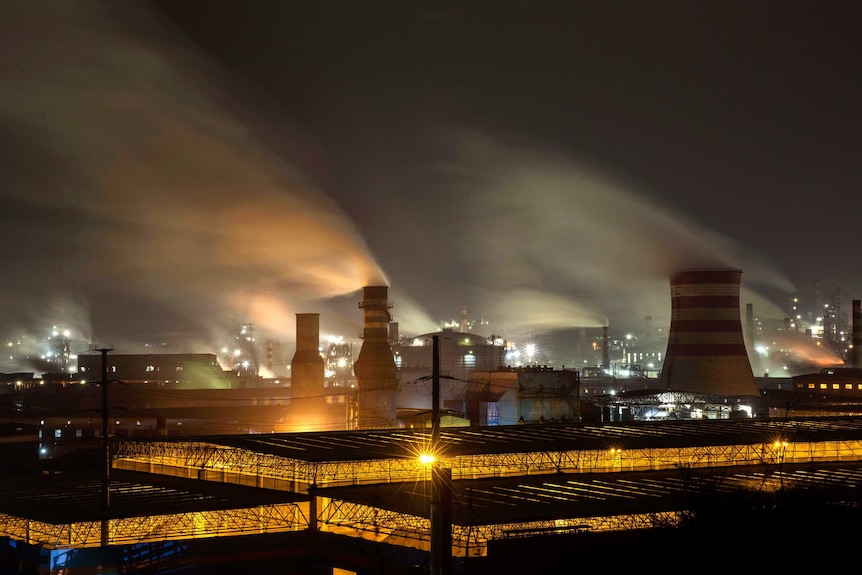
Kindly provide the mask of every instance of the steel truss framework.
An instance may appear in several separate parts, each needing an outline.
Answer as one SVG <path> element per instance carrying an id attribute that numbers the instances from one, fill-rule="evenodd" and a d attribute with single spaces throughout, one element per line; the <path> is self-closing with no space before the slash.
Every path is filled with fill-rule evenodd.
<path id="1" fill-rule="evenodd" d="M 604 473 L 745 466 L 770 466 L 799 463 L 857 461 L 862 459 L 862 440 L 791 442 L 779 436 L 769 443 L 667 448 L 626 449 L 613 445 L 601 450 L 577 450 L 465 455 L 441 459 L 439 464 L 451 468 L 453 479 L 468 479 L 556 474 Z M 312 462 L 202 442 L 188 443 L 126 443 L 116 456 L 115 467 L 302 492 L 310 486 L 329 487 L 425 480 L 429 470 L 414 459 L 399 458 L 352 461 Z M 550 520 L 452 526 L 453 555 L 457 557 L 486 556 L 488 541 L 512 537 L 525 537 L 551 532 L 632 530 L 678 525 L 686 511 L 664 511 Z M 341 499 L 317 497 L 316 527 L 322 530 L 429 551 L 430 547 L 430 523 L 428 518 Z"/>
<path id="2" fill-rule="evenodd" d="M 308 503 L 286 503 L 259 506 L 251 508 L 205 511 L 113 519 L 106 522 L 108 544 L 132 544 L 144 542 L 188 539 L 235 535 L 284 532 L 308 529 Z M 101 520 L 53 524 L 0 513 L 0 535 L 16 540 L 52 549 L 96 547 L 102 546 L 102 531 L 103 525 Z"/>
<path id="3" fill-rule="evenodd" d="M 602 473 L 626 471 L 653 471 L 680 468 L 701 468 L 769 464 L 855 461 L 862 458 L 862 440 L 838 440 L 814 442 L 792 442 L 779 437 L 770 443 L 664 448 L 625 449 L 622 443 L 610 444 L 607 449 L 465 455 L 439 458 L 440 465 L 451 469 L 453 480 L 563 473 Z M 415 458 L 397 458 L 348 461 L 312 462 L 201 442 L 128 442 L 122 444 L 113 462 L 115 468 L 305 493 L 309 486 L 324 487 L 414 481 L 427 479 L 428 469 Z"/>
<path id="4" fill-rule="evenodd" d="M 862 461 L 862 430 L 859 419 L 829 422 L 833 435 L 816 435 L 822 423 L 799 421 L 784 430 L 766 421 L 758 440 L 752 435 L 733 435 L 737 440 L 715 445 L 662 446 L 634 447 L 634 440 L 665 428 L 584 427 L 579 434 L 601 433 L 602 441 L 592 443 L 589 449 L 550 449 L 545 448 L 501 453 L 439 454 L 437 464 L 450 469 L 454 480 L 502 478 L 474 491 L 493 507 L 506 495 L 513 501 L 553 500 L 555 513 L 564 503 L 584 499 L 610 501 L 613 494 L 622 499 L 691 493 L 689 476 L 632 480 L 619 473 L 696 469 L 725 468 L 732 478 L 709 478 L 717 486 L 732 488 L 747 485 L 760 490 L 808 481 L 817 486 L 829 483 L 862 484 L 862 467 L 856 472 L 833 469 L 815 473 L 808 469 L 798 475 L 783 474 L 781 465 Z M 0 513 L 0 535 L 52 549 L 100 547 L 105 539 L 112 545 L 315 529 L 430 551 L 430 520 L 414 508 L 397 511 L 333 491 L 312 496 L 310 501 L 253 505 L 247 507 L 87 521 L 45 522 Z M 124 441 L 119 443 L 111 465 L 115 468 L 306 494 L 310 487 L 370 486 L 375 484 L 426 481 L 431 470 L 407 449 L 379 459 L 308 460 L 208 441 Z M 487 556 L 489 542 L 501 539 L 583 531 L 601 532 L 677 526 L 687 515 L 687 510 L 602 506 L 580 512 L 564 513 L 564 518 L 547 519 L 548 515 L 499 515 L 481 520 L 474 514 L 452 525 L 452 555 L 458 557 Z M 539 482 L 503 486 L 509 478 L 543 476 Z M 500 432 L 498 443 L 525 445 Z M 616 483 L 606 477 L 592 480 L 587 474 L 603 474 L 622 478 Z M 556 429 L 537 426 L 535 433 L 553 434 Z M 769 473 L 752 472 L 745 467 L 773 468 Z M 712 428 L 704 427 L 691 435 L 710 435 Z M 561 474 L 559 479 L 543 479 Z"/>
<path id="5" fill-rule="evenodd" d="M 452 525 L 452 555 L 456 557 L 472 557 L 487 556 L 487 543 L 491 540 L 532 536 L 551 533 L 570 533 L 584 531 L 598 532 L 678 526 L 685 514 L 675 511 L 633 514 L 481 525 Z M 320 530 L 332 532 L 380 542 L 384 541 L 414 548 L 430 551 L 430 519 L 342 500 L 322 498 L 321 512 L 318 518 Z"/>

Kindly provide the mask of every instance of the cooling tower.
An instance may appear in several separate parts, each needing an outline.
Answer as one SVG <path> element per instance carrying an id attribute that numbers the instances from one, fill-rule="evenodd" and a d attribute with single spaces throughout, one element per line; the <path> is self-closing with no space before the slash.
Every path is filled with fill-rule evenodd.
<path id="1" fill-rule="evenodd" d="M 672 309 L 667 351 L 661 375 L 661 384 L 666 390 L 725 396 L 760 396 L 746 350 L 740 316 L 739 298 L 741 271 L 732 269 L 686 271 L 675 274 L 671 280 Z"/>
<path id="2" fill-rule="evenodd" d="M 862 369 L 862 300 L 852 300 L 852 333 L 851 368 Z"/>
<path id="3" fill-rule="evenodd" d="M 364 312 L 363 342 L 357 359 L 354 365 L 357 389 L 356 425 L 360 429 L 388 428 L 396 426 L 396 396 L 398 387 L 397 370 L 389 341 L 389 324 L 391 320 L 387 286 L 368 286 L 363 288 L 364 300 L 358 305 Z"/>

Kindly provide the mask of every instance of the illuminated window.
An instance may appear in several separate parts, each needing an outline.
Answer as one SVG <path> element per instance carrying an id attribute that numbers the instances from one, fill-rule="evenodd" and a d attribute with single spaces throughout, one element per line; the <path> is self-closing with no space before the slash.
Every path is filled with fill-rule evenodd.
<path id="1" fill-rule="evenodd" d="M 62 438 L 62 429 L 55 429 L 54 432 L 54 437 L 58 439 Z"/>
<path id="2" fill-rule="evenodd" d="M 840 385 L 838 384 L 832 384 L 832 389 L 836 390 L 840 389 Z"/>
<path id="3" fill-rule="evenodd" d="M 850 390 L 854 389 L 853 388 L 852 384 L 845 384 L 845 389 Z"/>
<path id="4" fill-rule="evenodd" d="M 827 389 L 827 384 L 823 383 L 820 384 L 820 389 Z"/>
<path id="5" fill-rule="evenodd" d="M 146 368 L 146 372 L 153 372 L 155 371 L 155 367 L 151 365 L 147 365 Z"/>
<path id="6" fill-rule="evenodd" d="M 811 383 L 809 383 L 808 386 L 809 389 L 813 389 L 815 388 L 815 384 Z"/>

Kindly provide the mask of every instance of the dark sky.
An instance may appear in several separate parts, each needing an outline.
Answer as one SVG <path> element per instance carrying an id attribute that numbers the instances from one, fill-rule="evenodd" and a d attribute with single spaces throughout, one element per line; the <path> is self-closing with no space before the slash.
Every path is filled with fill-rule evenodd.
<path id="1" fill-rule="evenodd" d="M 292 2 L 34 2 L 13 0 L 3 4 L 0 22 L 0 221 L 3 225 L 1 325 L 5 338 L 59 324 L 72 327 L 84 340 L 121 347 L 147 341 L 184 341 L 185 351 L 209 351 L 240 323 L 255 323 L 260 334 L 293 340 L 296 313 L 319 312 L 323 331 L 353 338 L 361 331 L 361 286 L 386 283 L 402 334 L 426 333 L 467 306 L 469 316 L 489 322 L 484 331 L 514 339 L 532 337 L 556 342 L 555 360 L 565 361 L 566 344 L 550 334 L 607 324 L 614 333 L 640 328 L 646 315 L 669 322 L 669 275 L 676 269 L 728 266 L 743 270 L 743 298 L 762 318 L 783 318 L 788 298 L 797 292 L 810 307 L 816 284 L 828 300 L 838 289 L 845 309 L 862 295 L 862 266 L 857 255 L 862 173 L 862 4 L 855 2 Z"/>

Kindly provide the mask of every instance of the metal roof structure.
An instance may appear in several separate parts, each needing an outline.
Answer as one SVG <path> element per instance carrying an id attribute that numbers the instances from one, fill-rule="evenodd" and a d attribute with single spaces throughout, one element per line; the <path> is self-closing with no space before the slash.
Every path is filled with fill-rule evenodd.
<path id="1" fill-rule="evenodd" d="M 733 468 L 592 474 L 563 474 L 454 481 L 452 485 L 452 522 L 463 526 L 582 519 L 585 528 L 593 517 L 616 514 L 660 513 L 684 509 L 689 502 L 707 496 L 719 496 L 746 491 L 753 491 L 766 494 L 797 488 L 840 494 L 862 485 L 862 462 L 849 464 L 839 463 L 817 465 L 777 465 L 770 468 Z M 320 496 L 421 517 L 429 517 L 431 490 L 430 481 L 322 488 L 315 493 Z"/>
<path id="2" fill-rule="evenodd" d="M 107 529 L 102 520 L 99 477 L 48 476 L 0 485 L 0 521 L 4 535 L 45 547 L 89 547 L 174 539 L 304 531 L 340 535 L 427 552 L 430 545 L 431 474 L 444 468 L 451 476 L 452 556 L 464 558 L 486 556 L 491 542 L 506 538 L 587 531 L 597 533 L 681 525 L 697 498 L 747 491 L 768 494 L 793 486 L 841 496 L 836 501 L 862 501 L 854 491 L 862 482 L 862 417 L 817 417 L 813 418 L 644 421 L 598 424 L 541 424 L 472 428 L 456 427 L 440 429 L 441 450 L 433 467 L 420 464 L 418 454 L 430 447 L 431 430 L 396 429 L 119 440 L 111 472 L 111 515 Z"/>
<path id="3" fill-rule="evenodd" d="M 23 518 L 54 524 L 108 519 L 122 519 L 132 517 L 206 511 L 213 511 L 308 501 L 308 496 L 292 492 L 261 489 L 238 485 L 208 482 L 168 476 L 113 469 L 109 486 L 110 502 L 107 514 L 103 512 L 102 483 L 98 473 L 66 473 L 7 478 L 0 483 L 0 511 Z"/>
<path id="4" fill-rule="evenodd" d="M 440 449 L 447 457 L 498 454 L 574 451 L 593 451 L 613 448 L 638 449 L 681 448 L 763 443 L 779 436 L 798 441 L 815 442 L 862 438 L 862 417 L 816 417 L 776 419 L 751 418 L 714 420 L 642 421 L 596 424 L 568 424 L 556 423 L 504 426 L 442 428 L 440 432 Z M 377 430 L 214 436 L 203 438 L 162 438 L 129 440 L 125 443 L 199 443 L 203 441 L 210 445 L 234 448 L 267 455 L 310 462 L 359 461 L 415 457 L 430 447 L 431 430 L 382 429 Z"/>

